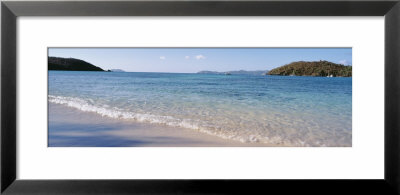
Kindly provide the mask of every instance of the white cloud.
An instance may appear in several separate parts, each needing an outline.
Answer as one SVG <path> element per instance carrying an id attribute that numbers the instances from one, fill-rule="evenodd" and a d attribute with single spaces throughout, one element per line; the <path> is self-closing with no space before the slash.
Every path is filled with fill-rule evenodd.
<path id="1" fill-rule="evenodd" d="M 191 57 L 189 56 L 185 56 L 185 59 L 189 59 Z"/>
<path id="2" fill-rule="evenodd" d="M 195 59 L 199 60 L 207 58 L 206 57 L 200 54 L 201 55 L 197 55 L 196 54 Z"/>
<path id="3" fill-rule="evenodd" d="M 167 58 L 164 56 L 160 56 L 160 60 L 165 60 Z"/>
<path id="4" fill-rule="evenodd" d="M 349 64 L 351 63 L 346 60 L 341 60 L 337 63 L 345 65 L 351 65 Z"/>

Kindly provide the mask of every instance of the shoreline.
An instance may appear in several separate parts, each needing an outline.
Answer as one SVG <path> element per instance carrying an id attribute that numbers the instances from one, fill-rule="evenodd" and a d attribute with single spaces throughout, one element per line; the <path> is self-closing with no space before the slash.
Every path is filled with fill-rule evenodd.
<path id="1" fill-rule="evenodd" d="M 49 102 L 48 107 L 49 114 L 48 117 L 48 146 L 51 147 L 272 147 L 277 145 L 262 143 L 243 143 L 239 141 L 230 140 L 211 135 L 206 134 L 195 130 L 183 128 L 171 127 L 163 125 L 151 124 L 122 119 L 116 119 L 89 112 L 80 111 L 80 110 L 63 105 Z M 283 144 L 277 147 L 285 147 Z"/>

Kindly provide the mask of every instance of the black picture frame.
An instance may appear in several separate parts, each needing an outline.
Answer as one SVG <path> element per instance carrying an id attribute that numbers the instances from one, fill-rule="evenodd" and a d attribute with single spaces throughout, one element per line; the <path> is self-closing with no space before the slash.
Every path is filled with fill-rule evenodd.
<path id="1" fill-rule="evenodd" d="M 314 0 L 299 0 L 279 1 L 273 0 L 251 1 L 181 1 L 177 0 L 169 1 L 107 1 L 1 1 L 1 174 L 1 193 L 6 194 L 148 194 L 267 194 L 271 193 L 288 194 L 346 194 L 350 193 L 395 194 L 400 194 L 400 132 L 400 98 L 400 5 L 399 0 L 372 1 L 366 0 L 346 0 L 336 1 Z M 16 125 L 17 72 L 16 57 L 17 42 L 16 37 L 17 30 L 16 21 L 18 16 L 385 16 L 385 141 L 385 174 L 383 180 L 24 180 L 16 179 Z"/>

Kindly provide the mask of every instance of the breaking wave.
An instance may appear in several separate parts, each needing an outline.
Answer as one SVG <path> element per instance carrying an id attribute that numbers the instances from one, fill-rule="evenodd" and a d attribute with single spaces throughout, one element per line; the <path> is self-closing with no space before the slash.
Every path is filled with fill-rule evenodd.
<path id="1" fill-rule="evenodd" d="M 52 103 L 64 105 L 81 111 L 95 113 L 104 117 L 108 117 L 118 119 L 135 120 L 133 121 L 139 122 L 163 125 L 190 129 L 211 135 L 217 136 L 221 138 L 238 141 L 245 143 L 255 143 L 259 142 L 273 145 L 290 146 L 308 146 L 310 145 L 300 140 L 294 142 L 290 140 L 285 140 L 278 136 L 268 137 L 252 134 L 248 132 L 244 132 L 232 131 L 228 129 L 224 129 L 223 127 L 201 124 L 201 122 L 190 119 L 180 119 L 170 116 L 164 116 L 142 113 L 137 113 L 129 111 L 125 111 L 119 108 L 114 107 L 114 108 L 107 105 L 96 105 L 92 99 L 84 99 L 73 97 L 68 97 L 49 95 L 47 100 Z"/>

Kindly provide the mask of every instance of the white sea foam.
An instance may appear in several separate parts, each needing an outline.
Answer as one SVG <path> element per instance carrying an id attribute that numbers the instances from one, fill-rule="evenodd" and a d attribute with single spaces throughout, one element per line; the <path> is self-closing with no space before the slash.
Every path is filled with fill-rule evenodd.
<path id="1" fill-rule="evenodd" d="M 303 146 L 318 145 L 317 143 L 309 144 L 302 140 L 298 140 L 296 141 L 285 139 L 279 136 L 268 136 L 257 134 L 253 134 L 249 131 L 243 132 L 237 131 L 233 131 L 229 129 L 225 129 L 222 127 L 202 124 L 201 121 L 197 121 L 192 119 L 180 119 L 170 116 L 165 116 L 143 113 L 138 113 L 127 111 L 117 108 L 113 108 L 108 105 L 96 105 L 92 99 L 85 99 L 73 97 L 68 97 L 49 95 L 47 100 L 52 103 L 59 104 L 78 109 L 81 111 L 95 113 L 105 117 L 120 119 L 125 119 L 154 124 L 166 125 L 173 127 L 178 127 L 196 130 L 203 133 L 220 137 L 226 139 L 234 140 L 246 143 L 253 143 L 258 142 L 276 145 L 289 146 Z"/>

